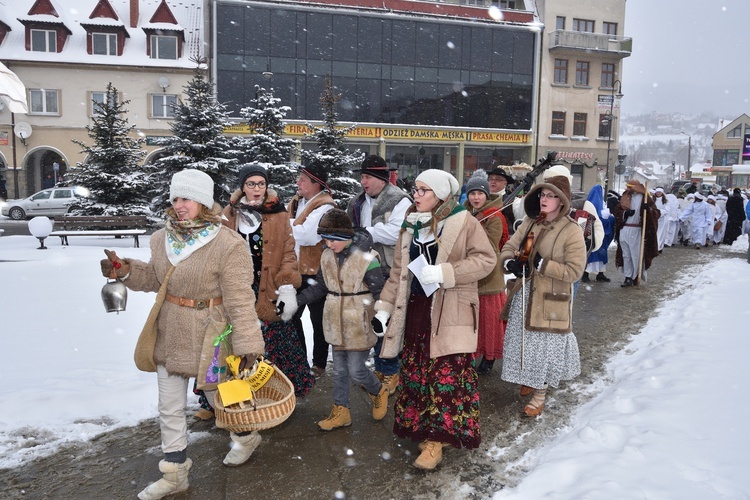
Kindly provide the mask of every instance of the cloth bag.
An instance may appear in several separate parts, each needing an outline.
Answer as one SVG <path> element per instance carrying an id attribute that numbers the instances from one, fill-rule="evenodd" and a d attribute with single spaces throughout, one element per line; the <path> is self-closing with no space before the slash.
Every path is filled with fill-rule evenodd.
<path id="1" fill-rule="evenodd" d="M 139 370 L 146 372 L 157 372 L 157 367 L 153 358 L 157 337 L 157 318 L 166 296 L 167 290 L 167 284 L 175 266 L 171 266 L 167 272 L 159 290 L 154 304 L 148 316 L 145 324 L 140 334 L 135 348 L 134 359 L 136 366 Z"/>
<path id="2" fill-rule="evenodd" d="M 226 320 L 221 310 L 209 305 L 209 315 L 206 321 L 206 328 L 203 345 L 201 351 L 196 382 L 197 389 L 208 391 L 217 390 L 218 384 L 227 381 L 229 370 L 227 359 L 233 352 L 231 340 L 232 327 Z"/>

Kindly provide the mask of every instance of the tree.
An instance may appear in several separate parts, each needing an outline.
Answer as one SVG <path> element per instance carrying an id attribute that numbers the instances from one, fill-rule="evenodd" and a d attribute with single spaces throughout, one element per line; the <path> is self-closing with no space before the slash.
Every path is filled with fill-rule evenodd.
<path id="1" fill-rule="evenodd" d="M 227 204 L 237 177 L 237 163 L 236 154 L 232 152 L 230 143 L 224 134 L 225 127 L 231 125 L 225 105 L 217 102 L 214 96 L 214 83 L 204 77 L 205 61 L 196 60 L 197 66 L 193 79 L 184 87 L 187 98 L 185 102 L 179 102 L 173 105 L 174 121 L 171 125 L 172 137 L 160 139 L 157 144 L 164 146 L 164 156 L 155 161 L 150 167 L 152 175 L 153 196 L 162 198 L 157 203 L 159 211 L 163 211 L 171 203 L 166 197 L 173 174 L 187 168 L 194 168 L 207 173 L 214 181 L 214 200 L 223 205 Z"/>
<path id="2" fill-rule="evenodd" d="M 298 169 L 288 161 L 295 146 L 295 140 L 283 137 L 285 125 L 284 119 L 291 108 L 287 106 L 278 106 L 281 100 L 274 96 L 273 89 L 268 90 L 256 85 L 255 90 L 256 98 L 250 102 L 255 105 L 240 109 L 240 115 L 247 124 L 252 133 L 249 137 L 234 137 L 231 141 L 233 149 L 239 152 L 238 159 L 241 163 L 256 162 L 263 164 L 267 167 L 269 184 L 275 188 L 281 200 L 289 200 L 296 193 L 295 180 L 298 174 Z"/>
<path id="3" fill-rule="evenodd" d="M 93 125 L 86 126 L 87 133 L 94 143 L 91 147 L 82 142 L 73 138 L 73 142 L 83 147 L 81 153 L 87 155 L 84 162 L 78 162 L 68 173 L 68 178 L 73 184 L 83 186 L 90 191 L 92 197 L 79 200 L 70 208 L 73 215 L 151 215 L 148 205 L 148 176 L 139 165 L 146 153 L 141 147 L 145 140 L 141 138 L 134 139 L 130 134 L 135 125 L 128 125 L 128 120 L 122 116 L 127 113 L 125 107 L 130 101 L 119 101 L 119 92 L 110 82 L 107 86 L 104 102 L 93 101 L 94 108 Z"/>
<path id="4" fill-rule="evenodd" d="M 326 165 L 329 175 L 328 183 L 331 188 L 333 197 L 341 207 L 345 207 L 348 202 L 360 189 L 360 183 L 352 177 L 352 167 L 359 165 L 365 155 L 359 149 L 351 153 L 345 145 L 345 140 L 348 133 L 355 128 L 355 125 L 344 128 L 337 127 L 338 115 L 335 110 L 336 103 L 341 99 L 340 94 L 335 94 L 331 81 L 330 74 L 325 79 L 325 89 L 320 99 L 324 118 L 324 124 L 321 128 L 308 123 L 307 127 L 312 131 L 305 136 L 315 140 L 317 147 L 315 151 L 304 150 L 300 153 L 304 164 L 314 159 Z"/>

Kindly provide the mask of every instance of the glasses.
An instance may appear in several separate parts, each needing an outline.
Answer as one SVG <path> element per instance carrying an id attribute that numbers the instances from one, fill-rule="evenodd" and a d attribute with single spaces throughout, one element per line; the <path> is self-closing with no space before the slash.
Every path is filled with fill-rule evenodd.
<path id="1" fill-rule="evenodd" d="M 559 198 L 559 196 L 552 193 L 540 193 L 540 198 L 544 198 L 553 199 Z"/>
<path id="2" fill-rule="evenodd" d="M 247 181 L 244 185 L 249 188 L 253 189 L 257 187 L 258 188 L 262 189 L 266 187 L 266 182 L 262 181 L 255 183 L 257 182 L 251 181 Z"/>
<path id="3" fill-rule="evenodd" d="M 413 196 L 417 195 L 417 193 L 420 197 L 424 196 L 428 192 L 433 192 L 433 190 L 432 189 L 424 188 L 412 188 L 411 192 Z"/>

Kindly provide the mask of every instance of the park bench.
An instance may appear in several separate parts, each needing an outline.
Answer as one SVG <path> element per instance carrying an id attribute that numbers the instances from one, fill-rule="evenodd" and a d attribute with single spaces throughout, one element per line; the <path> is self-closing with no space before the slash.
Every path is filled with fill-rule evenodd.
<path id="1" fill-rule="evenodd" d="M 114 236 L 118 238 L 125 236 L 134 236 L 134 247 L 139 247 L 139 235 L 145 234 L 149 221 L 148 216 L 64 216 L 55 220 L 55 227 L 60 228 L 51 232 L 49 236 L 60 236 L 62 245 L 68 246 L 68 236 Z"/>

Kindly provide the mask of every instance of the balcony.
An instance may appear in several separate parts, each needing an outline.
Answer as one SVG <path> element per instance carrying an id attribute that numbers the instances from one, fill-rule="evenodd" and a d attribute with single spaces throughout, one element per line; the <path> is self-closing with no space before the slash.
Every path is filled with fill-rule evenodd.
<path id="1" fill-rule="evenodd" d="M 593 52 L 598 52 L 613 55 L 617 55 L 622 58 L 630 56 L 632 51 L 632 38 L 605 34 L 574 31 L 562 30 L 558 30 L 549 33 L 549 50 L 554 51 L 567 50 Z"/>

